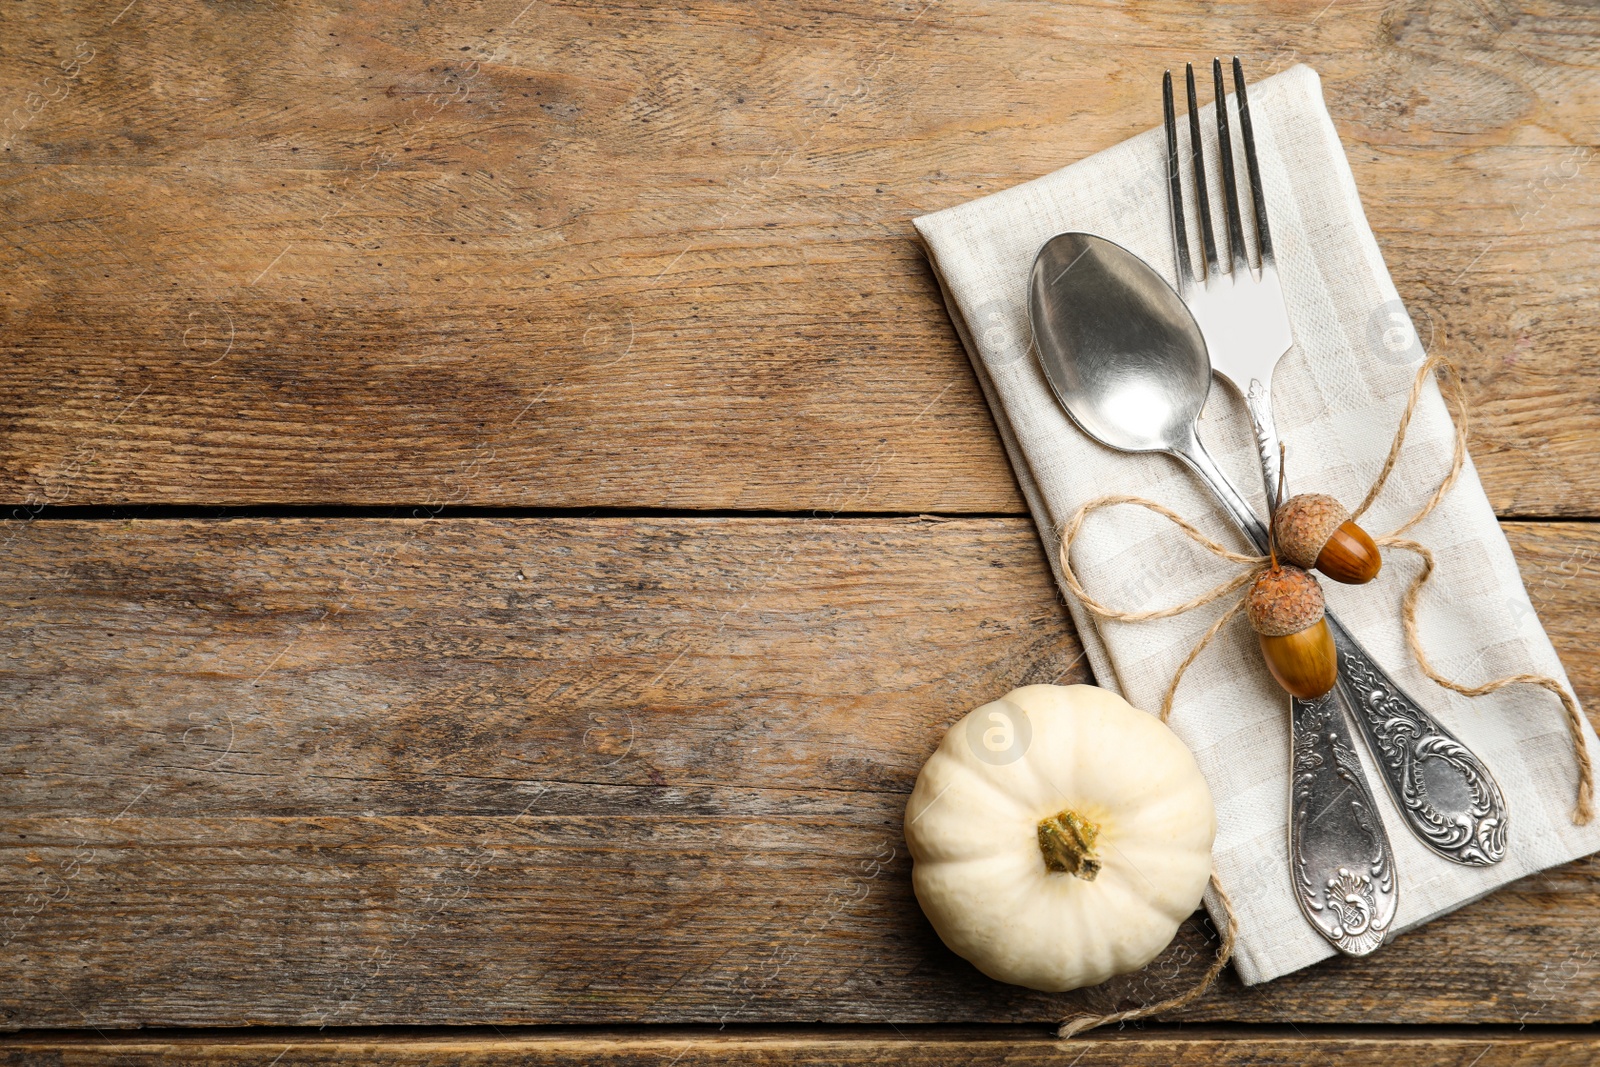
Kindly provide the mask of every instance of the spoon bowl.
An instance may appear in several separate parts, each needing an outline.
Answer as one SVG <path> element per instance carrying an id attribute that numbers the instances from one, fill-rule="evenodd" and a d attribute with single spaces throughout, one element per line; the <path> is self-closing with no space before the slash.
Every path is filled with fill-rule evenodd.
<path id="1" fill-rule="evenodd" d="M 1029 306 L 1039 361 L 1056 397 L 1079 427 L 1105 445 L 1128 452 L 1166 452 L 1184 461 L 1199 474 L 1237 524 L 1264 554 L 1268 530 L 1220 471 L 1199 440 L 1196 424 L 1210 389 L 1211 364 L 1203 336 L 1186 306 L 1161 276 L 1127 249 L 1094 235 L 1067 232 L 1049 240 L 1036 258 L 1031 277 Z M 1346 769 L 1359 766 L 1338 698 L 1349 699 L 1349 665 L 1371 663 L 1330 612 L 1325 618 L 1337 646 L 1339 689 L 1312 700 L 1290 698 L 1292 775 L 1289 850 L 1298 904 L 1309 923 L 1340 951 L 1353 955 L 1369 954 L 1385 941 L 1398 904 L 1391 849 L 1383 827 L 1370 817 L 1376 806 L 1364 776 Z M 1359 894 L 1344 893 L 1345 881 L 1362 886 Z"/>
<path id="2" fill-rule="evenodd" d="M 1107 446 L 1127 452 L 1188 452 L 1193 450 L 1195 425 L 1213 382 L 1210 361 L 1202 333 L 1185 304 L 1160 275 L 1126 248 L 1099 236 L 1071 231 L 1051 238 L 1039 251 L 1031 271 L 1029 314 L 1043 370 L 1059 402 L 1083 431 Z"/>

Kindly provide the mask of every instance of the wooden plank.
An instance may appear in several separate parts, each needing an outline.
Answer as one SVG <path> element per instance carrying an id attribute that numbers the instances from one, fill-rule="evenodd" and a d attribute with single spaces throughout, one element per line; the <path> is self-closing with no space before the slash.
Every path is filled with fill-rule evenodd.
<path id="1" fill-rule="evenodd" d="M 952 718 L 1018 683 L 1082 679 L 1079 653 L 1026 520 L 302 520 L 34 522 L 0 554 L 0 682 L 9 707 L 0 736 L 0 1027 L 107 1027 L 148 1025 L 487 1023 L 1040 1022 L 1080 1009 L 1148 1002 L 1190 982 L 1213 948 L 1198 918 L 1152 968 L 1085 994 L 1053 998 L 991 983 L 940 946 L 915 907 L 900 831 L 903 806 L 918 767 Z M 1597 862 L 1589 860 L 1527 880 L 1402 938 L 1371 959 L 1333 961 L 1247 992 L 1231 980 L 1183 1016 L 1195 1021 L 1570 1023 L 1600 1012 Z M 1585 700 L 1600 700 L 1594 617 L 1600 526 L 1514 523 L 1508 527 L 1538 604 Z"/>
<path id="2" fill-rule="evenodd" d="M 44 1035 L 0 1037 L 0 1063 L 8 1067 L 190 1064 L 200 1067 L 266 1064 L 279 1055 L 283 1064 L 453 1065 L 491 1067 L 503 1064 L 603 1064 L 611 1067 L 718 1064 L 911 1065 L 1076 1065 L 1080 1067 L 1164 1067 L 1177 1062 L 1208 1067 L 1256 1067 L 1264 1063 L 1337 1063 L 1354 1067 L 1390 1067 L 1394 1064 L 1489 1067 L 1535 1064 L 1545 1067 L 1588 1067 L 1600 1053 L 1600 1041 L 1591 1030 L 1470 1031 L 1403 1033 L 1375 1027 L 1343 1032 L 1312 1027 L 1209 1031 L 1204 1028 L 1086 1035 L 1065 1043 L 1039 1033 L 1009 1029 L 982 1031 L 908 1028 L 704 1032 L 661 1029 L 651 1032 L 550 1033 L 509 1031 L 442 1035 L 388 1034 L 346 1035 L 284 1031 L 265 1034 L 53 1037 Z"/>
<path id="3" fill-rule="evenodd" d="M 1599 513 L 1600 495 L 1591 491 L 1595 427 L 1600 424 L 1600 377 L 1581 349 L 1593 349 L 1600 321 L 1566 304 L 1572 294 L 1593 306 L 1600 297 L 1600 262 L 1584 247 L 1600 218 L 1600 184 L 1594 181 L 1596 157 L 1587 147 L 1533 158 L 1516 149 L 1487 149 L 1460 155 L 1413 149 L 1351 147 L 1366 209 L 1422 343 L 1455 359 L 1467 377 L 1472 424 L 1471 448 L 1492 503 L 1501 515 L 1589 517 Z M 1452 170 L 1456 201 L 1448 205 L 1422 186 Z M 1456 225 L 1441 229 L 1434 223 L 1449 214 Z"/>
<path id="4" fill-rule="evenodd" d="M 7 810 L 32 816 L 113 817 L 144 789 L 136 811 L 150 817 L 437 815 L 490 816 L 521 810 L 535 792 L 545 814 L 838 815 L 865 793 L 899 794 L 907 765 L 932 750 L 932 733 L 1001 686 L 1087 677 L 1069 621 L 1053 597 L 1036 537 L 1023 520 L 814 522 L 802 520 L 337 520 L 33 523 L 0 560 L 7 686 L 26 710 L 8 718 L 11 772 L 26 778 Z M 109 700 L 121 721 L 93 726 Z"/>
<path id="5" fill-rule="evenodd" d="M 0 45 L 0 100 L 17 101 L 0 170 L 6 360 L 0 362 L 0 500 L 22 506 L 118 502 L 446 504 L 1019 513 L 1022 506 L 980 397 L 913 238 L 909 219 L 1062 166 L 1153 124 L 1155 72 L 1232 39 L 1257 73 L 1305 59 L 1319 68 L 1380 239 L 1427 333 L 1463 356 L 1480 409 L 1480 469 L 1502 514 L 1600 514 L 1594 440 L 1600 255 L 1585 237 L 1600 219 L 1591 161 L 1600 19 L 1579 3 L 1350 3 L 1323 19 L 1324 1 L 1211 5 L 1197 23 L 1186 6 L 828 0 L 781 12 L 739 5 L 460 4 L 415 21 L 373 2 L 130 8 L 122 15 L 28 3 L 8 10 Z"/>

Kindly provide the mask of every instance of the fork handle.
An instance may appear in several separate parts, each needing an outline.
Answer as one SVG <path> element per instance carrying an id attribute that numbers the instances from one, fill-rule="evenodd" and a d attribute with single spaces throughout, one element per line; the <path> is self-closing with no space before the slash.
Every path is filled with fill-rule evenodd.
<path id="1" fill-rule="evenodd" d="M 1291 698 L 1291 778 L 1289 840 L 1291 867 L 1296 898 L 1304 916 L 1338 951 L 1351 956 L 1367 955 L 1381 946 L 1387 938 L 1397 910 L 1398 890 L 1391 847 L 1360 760 L 1348 739 L 1347 718 L 1333 692 L 1312 701 Z"/>
<path id="2" fill-rule="evenodd" d="M 1356 956 L 1369 954 L 1385 942 L 1397 909 L 1398 895 L 1392 849 L 1358 756 L 1349 742 L 1348 712 L 1341 693 L 1334 691 L 1310 701 L 1290 696 L 1291 779 L 1288 848 L 1294 895 L 1305 919 L 1340 952 Z M 1253 543 L 1265 545 L 1266 530 L 1195 437 L 1189 449 L 1175 453 L 1193 467 Z"/>
<path id="3" fill-rule="evenodd" d="M 1278 491 L 1281 474 L 1281 457 L 1278 436 L 1274 425 L 1270 396 L 1270 383 L 1252 378 L 1244 392 L 1244 398 L 1257 443 L 1269 519 L 1275 513 L 1278 503 Z"/>
<path id="4" fill-rule="evenodd" d="M 1381 773 L 1389 793 L 1415 836 L 1439 855 L 1465 866 L 1488 866 L 1501 860 L 1506 853 L 1507 813 L 1503 793 L 1483 762 L 1393 681 L 1329 610 L 1326 617 L 1338 650 L 1338 688 Z M 1270 406 L 1270 393 L 1256 380 L 1244 394 L 1257 441 L 1269 501 L 1273 501 L 1280 470 L 1280 452 Z"/>

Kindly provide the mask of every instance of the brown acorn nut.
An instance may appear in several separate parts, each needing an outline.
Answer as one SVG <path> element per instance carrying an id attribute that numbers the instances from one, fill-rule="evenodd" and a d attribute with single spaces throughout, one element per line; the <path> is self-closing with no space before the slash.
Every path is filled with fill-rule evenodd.
<path id="1" fill-rule="evenodd" d="M 1278 547 L 1284 558 L 1304 569 L 1317 569 L 1332 580 L 1345 584 L 1364 584 L 1374 579 L 1381 569 L 1381 557 L 1371 537 L 1351 519 L 1349 512 L 1332 496 L 1314 493 L 1296 495 L 1281 505 L 1274 517 Z"/>
<path id="2" fill-rule="evenodd" d="M 1264 568 L 1251 585 L 1246 600 L 1246 613 L 1257 634 L 1269 672 L 1287 692 L 1303 699 L 1315 699 L 1332 690 L 1337 678 L 1337 651 L 1326 622 L 1324 598 L 1319 584 L 1309 572 L 1292 564 Z"/>

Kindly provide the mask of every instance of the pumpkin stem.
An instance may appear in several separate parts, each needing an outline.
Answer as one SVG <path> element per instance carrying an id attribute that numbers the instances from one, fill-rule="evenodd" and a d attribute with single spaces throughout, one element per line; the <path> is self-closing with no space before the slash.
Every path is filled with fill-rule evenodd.
<path id="1" fill-rule="evenodd" d="M 1037 825 L 1038 842 L 1046 867 L 1053 871 L 1068 873 L 1092 882 L 1101 870 L 1102 860 L 1094 853 L 1094 845 L 1100 828 L 1068 808 L 1054 815 L 1043 819 Z"/>

